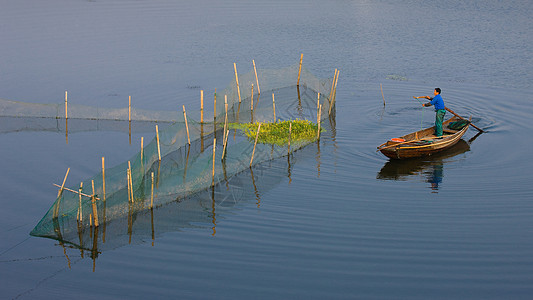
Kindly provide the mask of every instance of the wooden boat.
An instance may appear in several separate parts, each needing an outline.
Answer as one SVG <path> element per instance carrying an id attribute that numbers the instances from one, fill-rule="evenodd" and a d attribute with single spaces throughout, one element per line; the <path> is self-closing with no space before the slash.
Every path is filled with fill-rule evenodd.
<path id="1" fill-rule="evenodd" d="M 443 136 L 437 138 L 434 134 L 434 127 L 431 127 L 402 136 L 401 137 L 392 139 L 377 147 L 378 150 L 386 156 L 392 159 L 403 159 L 428 156 L 450 148 L 458 142 L 469 128 L 471 122 L 469 122 L 459 130 L 455 130 L 447 126 L 449 126 L 462 119 L 457 116 L 454 116 L 443 123 Z"/>

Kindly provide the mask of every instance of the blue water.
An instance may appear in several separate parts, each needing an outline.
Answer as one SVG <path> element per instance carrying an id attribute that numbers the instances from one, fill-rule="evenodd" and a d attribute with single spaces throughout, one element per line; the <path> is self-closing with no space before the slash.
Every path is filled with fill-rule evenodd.
<path id="1" fill-rule="evenodd" d="M 199 89 L 212 96 L 215 88 L 222 89 L 234 78 L 233 62 L 242 73 L 252 69 L 252 58 L 259 68 L 279 68 L 298 63 L 302 52 L 304 65 L 319 77 L 331 77 L 336 67 L 340 72 L 337 94 L 336 122 L 317 143 L 293 154 L 290 169 L 281 161 L 255 168 L 256 188 L 248 186 L 249 195 L 230 206 L 220 202 L 199 212 L 199 221 L 172 229 L 155 228 L 155 237 L 139 235 L 129 244 L 127 236 L 118 236 L 116 246 L 96 255 L 28 234 L 54 202 L 57 190 L 51 183 L 60 183 L 68 166 L 71 170 L 67 184 L 73 185 L 99 172 L 102 155 L 109 166 L 119 165 L 138 152 L 140 137 L 153 138 L 153 132 L 133 132 L 131 145 L 127 131 L 73 132 L 67 136 L 60 130 L 7 132 L 0 134 L 0 199 L 2 206 L 0 217 L 0 296 L 5 299 L 98 298 L 270 299 L 274 298 L 451 299 L 528 299 L 533 291 L 533 240 L 533 216 L 530 150 L 532 63 L 530 47 L 532 41 L 531 2 L 397 1 L 201 1 L 186 3 L 171 1 L 51 1 L 0 1 L 0 98 L 33 103 L 61 103 L 68 89 L 69 102 L 100 107 L 125 108 L 130 94 L 136 107 L 157 110 L 179 110 L 182 105 L 199 108 Z M 434 112 L 423 108 L 411 96 L 431 95 L 434 87 L 441 87 L 446 105 L 487 131 L 478 137 L 472 127 L 457 147 L 438 157 L 397 165 L 374 150 L 388 139 L 432 125 Z M 155 221 L 164 214 L 154 210 Z M 267 180 L 266 173 L 277 175 Z M 380 83 L 386 103 L 384 108 Z"/>

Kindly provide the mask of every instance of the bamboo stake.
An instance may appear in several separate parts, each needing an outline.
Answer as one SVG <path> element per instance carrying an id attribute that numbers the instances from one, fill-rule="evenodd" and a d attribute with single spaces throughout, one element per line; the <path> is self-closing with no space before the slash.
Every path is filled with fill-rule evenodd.
<path id="1" fill-rule="evenodd" d="M 290 153 L 291 140 L 292 130 L 292 122 L 290 122 L 289 130 L 288 145 L 288 156 Z"/>
<path id="2" fill-rule="evenodd" d="M 128 167 L 127 172 L 127 178 L 128 194 L 128 202 L 132 201 L 131 200 L 131 188 L 130 181 L 131 173 L 130 175 L 130 170 Z"/>
<path id="3" fill-rule="evenodd" d="M 222 160 L 224 160 L 226 154 L 227 142 L 229 134 L 229 130 L 227 130 L 226 134 L 225 134 L 223 146 Z"/>
<path id="4" fill-rule="evenodd" d="M 226 132 L 228 125 L 228 118 L 227 111 L 228 107 L 227 100 L 227 95 L 225 95 L 225 119 L 223 133 L 223 145 L 226 138 Z"/>
<path id="5" fill-rule="evenodd" d="M 102 181 L 103 197 L 103 201 L 106 201 L 106 191 L 105 174 L 105 159 L 106 158 L 102 157 Z"/>
<path id="6" fill-rule="evenodd" d="M 216 143 L 216 138 L 214 138 L 213 145 L 213 155 L 212 172 L 212 182 L 214 186 L 215 167 L 215 159 Z"/>
<path id="7" fill-rule="evenodd" d="M 274 122 L 275 124 L 277 121 L 276 115 L 275 100 L 274 93 L 272 93 L 273 108 Z"/>
<path id="8" fill-rule="evenodd" d="M 383 105 L 386 106 L 386 104 L 383 92 L 382 85 L 380 82 L 380 88 L 383 101 Z"/>
<path id="9" fill-rule="evenodd" d="M 331 110 L 334 104 L 335 100 L 336 81 L 337 79 L 338 81 L 338 74 L 339 72 L 336 68 L 335 70 L 335 74 L 332 83 L 332 85 L 330 93 L 330 105 L 328 113 L 331 114 Z"/>
<path id="10" fill-rule="evenodd" d="M 62 184 L 59 191 L 58 192 L 56 205 L 54 211 L 53 218 L 58 218 L 59 212 L 59 207 L 61 200 L 61 196 L 65 188 L 64 186 L 68 175 L 70 170 L 70 168 L 68 168 L 66 173 Z"/>
<path id="11" fill-rule="evenodd" d="M 201 123 L 203 123 L 204 115 L 204 102 L 203 104 L 204 100 L 203 102 L 204 94 L 202 89 L 201 91 Z"/>
<path id="12" fill-rule="evenodd" d="M 68 97 L 68 93 L 69 92 L 65 91 L 65 119 L 68 119 L 68 108 L 67 110 L 68 104 L 68 100 L 67 102 Z"/>
<path id="13" fill-rule="evenodd" d="M 128 112 L 129 117 L 128 118 L 129 122 L 131 122 L 131 96 L 129 96 Z"/>
<path id="14" fill-rule="evenodd" d="M 320 131 L 321 121 L 320 123 L 321 115 L 321 111 L 322 105 L 320 105 L 319 110 L 319 120 L 318 125 L 317 138 L 319 141 L 320 137 Z"/>
<path id="15" fill-rule="evenodd" d="M 334 87 L 333 102 L 335 102 L 336 98 L 336 90 L 338 82 L 340 71 L 339 69 L 337 72 L 337 74 Z"/>
<path id="16" fill-rule="evenodd" d="M 94 185 L 94 180 L 92 180 L 92 190 L 93 190 L 91 199 L 92 203 L 93 210 L 94 226 L 97 227 L 99 226 L 98 217 L 96 202 L 95 196 Z"/>
<path id="17" fill-rule="evenodd" d="M 260 94 L 260 89 L 258 81 L 258 77 L 256 69 L 255 61 L 253 60 L 252 59 L 253 63 L 254 69 L 256 81 L 258 93 L 259 96 Z"/>
<path id="18" fill-rule="evenodd" d="M 237 71 L 236 64 L 237 63 L 234 63 L 234 67 L 236 80 L 236 84 L 238 93 L 239 104 L 241 101 L 241 97 L 239 84 Z"/>
<path id="19" fill-rule="evenodd" d="M 70 168 L 68 168 L 65 175 L 63 182 L 59 191 L 58 192 L 57 198 L 58 196 L 59 198 L 62 193 L 65 187 L 64 186 L 70 170 Z"/>
<path id="20" fill-rule="evenodd" d="M 252 112 L 254 108 L 253 97 L 253 87 L 254 87 L 252 83 L 251 90 L 251 108 Z"/>
<path id="21" fill-rule="evenodd" d="M 144 141 L 144 137 L 141 137 L 141 142 L 140 149 L 141 147 L 140 155 L 141 163 L 143 162 L 144 154 L 144 147 L 143 145 Z"/>
<path id="22" fill-rule="evenodd" d="M 128 161 L 129 173 L 130 173 L 129 180 L 130 178 L 131 195 L 131 201 L 133 204 L 134 200 L 134 195 L 133 182 L 132 177 L 133 177 L 131 165 L 130 161 Z"/>
<path id="23" fill-rule="evenodd" d="M 153 208 L 154 192 L 154 172 L 151 172 L 151 203 L 150 208 Z"/>
<path id="24" fill-rule="evenodd" d="M 81 182 L 80 185 L 78 195 L 79 193 L 79 198 L 78 219 L 81 223 L 83 221 L 82 206 L 82 194 L 83 182 Z"/>
<path id="25" fill-rule="evenodd" d="M 250 163 L 250 167 L 251 167 L 253 162 L 255 151 L 256 145 L 257 143 L 260 130 L 261 123 L 259 123 L 258 128 L 256 135 L 255 141 L 252 154 Z"/>
<path id="26" fill-rule="evenodd" d="M 302 52 L 300 60 L 299 67 L 298 77 L 297 86 L 299 86 L 300 77 L 302 64 L 303 57 L 303 53 Z"/>
<path id="27" fill-rule="evenodd" d="M 335 81 L 335 79 L 337 75 L 337 69 L 335 69 L 334 76 L 332 82 L 331 88 L 330 91 L 329 100 L 330 104 L 330 108 L 331 108 L 333 100 L 332 101 L 333 92 Z"/>
<path id="28" fill-rule="evenodd" d="M 159 161 L 161 161 L 160 143 L 159 139 L 158 126 L 157 124 L 156 126 L 156 137 L 157 141 L 158 157 Z"/>
<path id="29" fill-rule="evenodd" d="M 183 111 L 185 122 L 187 135 L 188 143 L 190 146 L 190 141 L 189 130 L 188 125 L 186 112 L 184 104 L 183 106 Z"/>
<path id="30" fill-rule="evenodd" d="M 319 121 L 319 115 L 318 115 L 320 103 L 320 93 L 318 93 L 317 104 L 317 125 Z"/>
<path id="31" fill-rule="evenodd" d="M 73 190 L 66 187 L 64 187 L 64 190 L 72 192 L 76 194 L 79 194 L 79 191 Z M 86 197 L 91 198 L 91 195 L 85 194 L 86 193 L 81 193 L 81 196 L 85 196 Z M 53 185 L 57 187 L 60 187 L 60 185 L 54 183 Z M 96 197 L 94 198 L 97 200 L 101 200 L 100 198 Z"/>
<path id="32" fill-rule="evenodd" d="M 217 101 L 216 96 L 216 90 L 215 88 L 214 99 L 214 121 L 216 121 L 216 99 Z M 215 125 L 216 127 L 216 124 Z"/>

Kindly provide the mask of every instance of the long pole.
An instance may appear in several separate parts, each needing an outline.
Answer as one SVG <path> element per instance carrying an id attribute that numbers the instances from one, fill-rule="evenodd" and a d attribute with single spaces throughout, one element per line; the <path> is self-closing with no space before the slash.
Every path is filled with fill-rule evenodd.
<path id="1" fill-rule="evenodd" d="M 78 195 L 79 193 L 79 206 L 78 213 L 79 211 L 78 220 L 81 222 L 83 222 L 82 205 L 82 196 L 83 182 L 81 182 L 80 185 Z"/>
<path id="2" fill-rule="evenodd" d="M 153 208 L 154 192 L 154 172 L 151 172 L 151 203 L 150 207 Z"/>
<path id="3" fill-rule="evenodd" d="M 274 122 L 275 123 L 277 122 L 276 113 L 275 98 L 274 93 L 272 93 L 273 110 Z"/>
<path id="4" fill-rule="evenodd" d="M 383 92 L 382 85 L 380 82 L 380 87 L 381 93 L 383 100 L 383 105 L 386 106 L 386 104 Z"/>
<path id="5" fill-rule="evenodd" d="M 98 217 L 96 202 L 95 196 L 94 185 L 94 180 L 92 180 L 92 189 L 93 191 L 91 199 L 92 203 L 93 210 L 94 226 L 97 227 L 99 226 Z"/>
<path id="6" fill-rule="evenodd" d="M 303 57 L 303 53 L 302 52 L 299 65 L 298 78 L 297 82 L 297 86 L 299 86 L 301 71 Z"/>
<path id="7" fill-rule="evenodd" d="M 447 107 L 445 107 L 445 109 L 457 117 L 463 120 L 467 120 L 465 119 Z M 484 130 L 483 130 L 471 123 L 469 124 L 476 129 L 481 132 L 484 132 Z"/>
<path id="8" fill-rule="evenodd" d="M 203 90 L 199 91 L 201 92 L 201 119 L 201 123 L 203 123 L 204 115 L 204 95 Z"/>
<path id="9" fill-rule="evenodd" d="M 158 126 L 159 125 L 156 125 L 156 138 L 157 142 L 158 156 L 159 161 L 161 161 L 160 143 L 159 139 Z"/>
<path id="10" fill-rule="evenodd" d="M 59 212 L 59 207 L 61 200 L 61 196 L 65 187 L 64 188 L 70 169 L 71 168 L 68 168 L 65 175 L 64 179 L 59 191 L 58 192 L 56 205 L 54 211 L 53 218 L 58 218 Z"/>
<path id="11" fill-rule="evenodd" d="M 65 119 L 68 119 L 68 108 L 67 110 L 68 103 L 67 98 L 68 100 L 68 93 L 69 92 L 65 91 Z"/>
<path id="12" fill-rule="evenodd" d="M 216 138 L 214 138 L 213 145 L 213 154 L 212 171 L 212 184 L 214 185 L 215 168 L 215 159 L 216 143 Z"/>
<path id="13" fill-rule="evenodd" d="M 236 64 L 237 63 L 234 63 L 234 67 L 236 80 L 236 84 L 238 93 L 239 104 L 241 101 L 241 97 L 239 84 L 237 71 Z"/>
<path id="14" fill-rule="evenodd" d="M 188 143 L 190 146 L 190 141 L 189 130 L 188 125 L 186 112 L 184 104 L 183 106 L 183 111 L 184 117 L 186 128 Z"/>
<path id="15" fill-rule="evenodd" d="M 256 135 L 255 141 L 252 154 L 250 163 L 250 167 L 251 167 L 253 162 L 255 151 L 256 146 L 258 139 L 258 135 L 259 137 L 261 123 L 259 123 L 258 128 Z"/>
<path id="16" fill-rule="evenodd" d="M 322 106 L 320 104 L 319 109 L 319 114 L 318 114 L 319 116 L 318 121 L 319 119 L 318 123 L 317 138 L 319 141 L 320 137 L 320 133 L 321 121 L 320 123 L 321 115 L 321 110 Z"/>
<path id="17" fill-rule="evenodd" d="M 131 96 L 129 96 L 128 112 L 128 119 L 130 123 L 131 121 Z"/>
<path id="18" fill-rule="evenodd" d="M 292 122 L 290 122 L 289 129 L 288 144 L 288 154 L 290 154 L 291 139 L 292 129 Z"/>
<path id="19" fill-rule="evenodd" d="M 258 81 L 258 77 L 256 69 L 255 61 L 253 59 L 252 62 L 253 60 L 253 64 L 255 75 L 256 81 L 258 93 L 259 96 L 260 93 L 260 89 Z"/>
<path id="20" fill-rule="evenodd" d="M 102 157 L 102 181 L 103 197 L 103 201 L 106 201 L 106 190 L 105 173 L 105 159 L 106 158 Z"/>

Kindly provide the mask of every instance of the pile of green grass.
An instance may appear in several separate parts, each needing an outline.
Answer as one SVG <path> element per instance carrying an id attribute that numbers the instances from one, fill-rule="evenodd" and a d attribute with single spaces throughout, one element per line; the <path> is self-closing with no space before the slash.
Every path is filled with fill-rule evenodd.
<path id="1" fill-rule="evenodd" d="M 287 145 L 289 137 L 289 127 L 292 123 L 291 134 L 291 142 L 306 141 L 311 142 L 317 139 L 317 135 L 318 125 L 306 120 L 298 120 L 290 120 L 278 122 L 261 123 L 261 127 L 258 140 L 258 143 L 269 144 L 274 144 L 280 146 Z M 238 124 L 234 123 L 229 125 L 230 129 L 238 129 L 243 131 L 250 140 L 255 140 L 257 129 L 260 123 L 242 123 Z"/>

